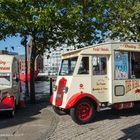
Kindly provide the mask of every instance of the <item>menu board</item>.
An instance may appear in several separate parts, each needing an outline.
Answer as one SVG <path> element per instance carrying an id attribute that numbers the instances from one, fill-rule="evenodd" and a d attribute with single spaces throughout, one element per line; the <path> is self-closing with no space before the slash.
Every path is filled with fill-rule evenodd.
<path id="1" fill-rule="evenodd" d="M 117 80 L 121 79 L 124 80 L 122 79 L 127 79 L 128 77 L 128 53 L 127 52 L 115 51 L 115 79 L 119 79 Z"/>

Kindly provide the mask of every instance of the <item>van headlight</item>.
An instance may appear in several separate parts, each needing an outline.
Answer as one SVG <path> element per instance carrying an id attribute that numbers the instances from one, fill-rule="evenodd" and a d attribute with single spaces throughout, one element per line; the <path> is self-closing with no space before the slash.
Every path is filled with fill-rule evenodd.
<path id="1" fill-rule="evenodd" d="M 68 87 L 64 87 L 63 89 L 63 93 L 67 93 L 68 91 Z"/>

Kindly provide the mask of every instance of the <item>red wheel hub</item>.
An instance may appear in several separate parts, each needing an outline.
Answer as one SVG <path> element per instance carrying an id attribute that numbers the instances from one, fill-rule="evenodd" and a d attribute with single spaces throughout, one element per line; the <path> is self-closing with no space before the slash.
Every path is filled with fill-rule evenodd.
<path id="1" fill-rule="evenodd" d="M 87 102 L 81 102 L 83 103 L 79 103 L 77 106 L 77 110 L 76 115 L 77 115 L 79 119 L 85 121 L 83 120 L 88 120 L 91 116 L 93 112 L 92 106 Z"/>

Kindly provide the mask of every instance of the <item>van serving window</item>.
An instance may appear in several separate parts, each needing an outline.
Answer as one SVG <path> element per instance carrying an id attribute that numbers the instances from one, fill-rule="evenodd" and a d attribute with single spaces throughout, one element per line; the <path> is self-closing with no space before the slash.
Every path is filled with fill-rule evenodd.
<path id="1" fill-rule="evenodd" d="M 129 55 L 129 62 L 130 65 L 129 68 L 130 66 L 129 70 L 130 68 L 129 74 L 130 76 L 128 77 L 133 78 L 140 78 L 140 52 L 130 52 Z"/>
<path id="2" fill-rule="evenodd" d="M 122 80 L 120 79 L 124 80 L 122 79 L 128 79 L 128 59 L 129 55 L 128 57 L 128 52 L 116 51 L 115 52 L 114 59 L 114 63 L 115 69 L 114 67 L 115 73 L 115 79 L 120 80 L 118 79 Z"/>
<path id="3" fill-rule="evenodd" d="M 115 72 L 114 75 L 115 73 L 115 78 L 116 80 L 131 79 L 140 78 L 140 53 L 138 52 L 129 52 L 119 51 L 115 51 L 114 60 L 115 66 L 114 64 L 115 68 Z"/>
<path id="4" fill-rule="evenodd" d="M 105 56 L 94 56 L 92 59 L 92 65 L 93 71 L 93 75 L 106 75 L 107 73 L 107 61 Z"/>

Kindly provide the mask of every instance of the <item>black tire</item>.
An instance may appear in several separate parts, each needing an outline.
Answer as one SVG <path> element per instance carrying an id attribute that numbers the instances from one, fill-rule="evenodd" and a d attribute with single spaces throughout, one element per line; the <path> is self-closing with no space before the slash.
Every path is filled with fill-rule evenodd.
<path id="1" fill-rule="evenodd" d="M 72 120 L 78 124 L 86 124 L 92 122 L 95 116 L 96 112 L 95 106 L 94 105 L 91 100 L 87 99 L 83 99 L 79 101 L 74 107 L 70 109 L 70 113 Z"/>
<path id="2" fill-rule="evenodd" d="M 53 109 L 56 114 L 61 115 L 66 115 L 67 113 L 67 111 L 65 110 L 63 110 L 55 106 L 53 106 Z"/>
<path id="3" fill-rule="evenodd" d="M 16 101 L 15 101 L 13 109 L 8 112 L 9 113 L 9 117 L 12 118 L 15 116 L 16 103 Z"/>
<path id="4" fill-rule="evenodd" d="M 15 109 L 13 110 L 8 112 L 10 118 L 13 118 L 15 115 Z"/>

